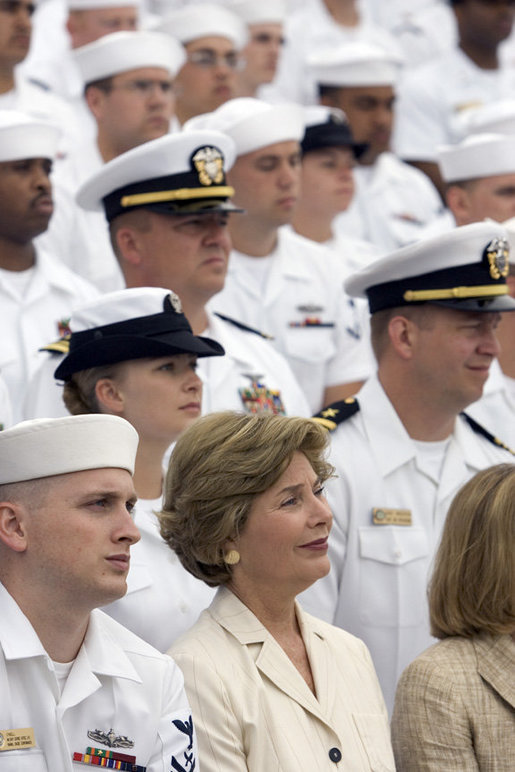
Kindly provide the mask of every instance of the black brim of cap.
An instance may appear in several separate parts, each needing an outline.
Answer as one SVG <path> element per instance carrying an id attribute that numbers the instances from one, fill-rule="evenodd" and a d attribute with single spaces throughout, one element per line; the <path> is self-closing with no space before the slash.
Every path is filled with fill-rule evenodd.
<path id="1" fill-rule="evenodd" d="M 219 343 L 209 338 L 196 336 L 186 330 L 182 330 L 154 337 L 127 335 L 112 335 L 96 340 L 92 340 L 72 350 L 61 362 L 54 372 L 54 377 L 59 380 L 68 380 L 74 373 L 94 367 L 109 365 L 141 358 L 154 358 L 170 356 L 181 354 L 191 354 L 198 357 L 219 356 L 224 355 L 225 351 Z"/>
<path id="2" fill-rule="evenodd" d="M 369 147 L 368 143 L 359 143 L 355 142 L 346 134 L 337 130 L 333 132 L 326 132 L 311 137 L 307 132 L 301 143 L 301 147 L 303 155 L 309 152 L 334 147 L 345 147 L 351 149 L 356 160 L 360 158 Z"/>
<path id="3" fill-rule="evenodd" d="M 515 311 L 515 299 L 508 295 L 487 298 L 470 298 L 458 300 L 438 300 L 426 301 L 432 305 L 436 305 L 446 307 L 457 310 L 476 312 L 510 312 Z"/>
<path id="4" fill-rule="evenodd" d="M 143 205 L 143 208 L 162 214 L 179 215 L 184 215 L 192 213 L 199 214 L 208 214 L 216 212 L 227 213 L 244 213 L 245 210 L 236 206 L 229 201 L 213 200 L 195 200 L 197 201 L 175 202 L 167 202 Z"/>

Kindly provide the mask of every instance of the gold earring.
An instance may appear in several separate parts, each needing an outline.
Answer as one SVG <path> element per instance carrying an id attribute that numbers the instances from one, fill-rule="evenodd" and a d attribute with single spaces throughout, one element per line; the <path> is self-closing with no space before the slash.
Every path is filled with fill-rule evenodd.
<path id="1" fill-rule="evenodd" d="M 236 565 L 240 560 L 240 553 L 234 549 L 230 549 L 224 556 L 224 562 L 228 565 Z"/>

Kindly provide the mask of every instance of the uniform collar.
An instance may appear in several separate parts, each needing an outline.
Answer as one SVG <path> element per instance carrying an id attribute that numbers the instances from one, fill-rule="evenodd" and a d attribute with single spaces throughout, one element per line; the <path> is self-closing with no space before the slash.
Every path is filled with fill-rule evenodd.
<path id="1" fill-rule="evenodd" d="M 0 629 L 0 645 L 7 660 L 15 660 L 41 656 L 48 657 L 46 652 L 29 620 L 22 611 L 4 585 L 0 583 L 0 606 L 2 622 Z"/>
<path id="2" fill-rule="evenodd" d="M 492 636 L 486 635 L 481 635 L 473 639 L 474 648 L 476 653 L 478 665 L 478 671 L 482 678 L 493 687 L 502 698 L 515 708 L 515 683 L 513 677 L 515 670 L 515 643 L 509 635 Z"/>

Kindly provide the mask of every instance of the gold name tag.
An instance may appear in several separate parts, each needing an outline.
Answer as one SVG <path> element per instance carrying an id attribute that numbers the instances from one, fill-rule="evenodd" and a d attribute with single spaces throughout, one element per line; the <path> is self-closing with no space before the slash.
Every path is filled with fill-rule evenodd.
<path id="1" fill-rule="evenodd" d="M 377 525 L 389 525 L 412 526 L 412 520 L 411 511 L 406 509 L 395 509 L 379 507 L 372 509 L 373 523 Z"/>
<path id="2" fill-rule="evenodd" d="M 22 728 L 20 729 L 12 729 L 0 730 L 0 752 L 35 747 L 34 728 Z"/>

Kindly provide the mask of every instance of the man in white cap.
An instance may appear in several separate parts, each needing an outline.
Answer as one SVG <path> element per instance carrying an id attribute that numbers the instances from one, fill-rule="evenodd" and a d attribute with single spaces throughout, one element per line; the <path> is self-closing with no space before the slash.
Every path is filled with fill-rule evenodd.
<path id="1" fill-rule="evenodd" d="M 196 741 L 181 673 L 175 663 L 97 609 L 126 593 L 131 547 L 140 537 L 131 515 L 136 499 L 132 479 L 138 436 L 131 424 L 117 416 L 94 414 L 24 422 L 0 433 L 0 608 L 2 619 L 0 634 L 0 747 L 2 768 L 24 772 L 30 770 L 76 770 L 84 764 L 106 766 L 101 760 L 110 759 L 114 768 L 136 770 L 155 769 L 194 770 L 196 758 Z"/>
<path id="2" fill-rule="evenodd" d="M 59 149 L 61 153 L 67 153 L 81 137 L 81 127 L 70 106 L 57 96 L 49 92 L 20 72 L 18 66 L 27 56 L 31 40 L 32 23 L 31 19 L 35 6 L 30 0 L 14 0 L 10 2 L 1 2 L 0 7 L 0 110 L 14 109 L 31 115 L 39 121 L 46 120 L 59 126 L 62 132 Z"/>
<path id="3" fill-rule="evenodd" d="M 34 243 L 34 239 L 46 230 L 53 210 L 50 174 L 59 139 L 59 129 L 44 122 L 35 120 L 13 110 L 0 111 L 0 263 L 0 322 L 2 329 L 0 344 L 0 369 L 10 391 L 15 420 L 20 420 L 24 395 L 28 380 L 38 364 L 38 348 L 65 331 L 72 310 L 79 304 L 87 301 L 98 295 L 94 287 L 63 265 Z"/>
<path id="4" fill-rule="evenodd" d="M 343 263 L 331 251 L 283 226 L 291 223 L 300 188 L 300 142 L 304 133 L 303 111 L 300 105 L 271 105 L 261 100 L 241 97 L 228 102 L 212 113 L 191 121 L 190 126 L 201 125 L 227 133 L 235 141 L 237 158 L 227 177 L 235 190 L 234 200 L 245 212 L 228 223 L 233 246 L 225 288 L 212 299 L 211 307 L 261 329 L 273 338 L 273 344 L 287 359 L 307 397 L 312 412 L 317 412 L 323 404 L 352 395 L 372 369 L 368 349 L 362 339 L 359 315 L 353 303 L 343 292 Z"/>
<path id="5" fill-rule="evenodd" d="M 515 301 L 507 295 L 508 247 L 506 230 L 497 223 L 476 223 L 396 251 L 347 278 L 345 287 L 351 296 L 368 298 L 371 315 L 371 340 L 377 360 L 377 374 L 366 383 L 355 400 L 329 406 L 319 414 L 319 420 L 332 431 L 331 458 L 338 476 L 326 484 L 334 520 L 330 543 L 332 571 L 305 594 L 305 607 L 363 639 L 370 649 L 387 704 L 392 707 L 397 679 L 409 662 L 431 643 L 425 594 L 428 574 L 449 504 L 459 487 L 479 470 L 499 462 L 513 462 L 513 455 L 487 431 L 462 412 L 481 395 L 491 364 L 499 350 L 496 329 L 503 311 L 515 311 Z"/>
<path id="6" fill-rule="evenodd" d="M 103 292 L 124 288 L 123 278 L 110 244 L 108 231 L 103 213 L 86 212 L 76 205 L 75 195 L 82 183 L 111 159 L 142 143 L 168 133 L 174 109 L 173 80 L 184 59 L 183 47 L 167 34 L 147 31 L 121 31 L 106 36 L 75 50 L 74 56 L 79 68 L 84 86 L 85 98 L 96 125 L 96 137 L 85 141 L 64 161 L 58 165 L 53 181 L 56 193 L 56 212 L 44 241 L 47 247 L 72 269 L 92 282 Z"/>
<path id="7" fill-rule="evenodd" d="M 258 3 L 253 0 L 232 0 L 228 7 L 244 21 L 248 29 L 248 40 L 241 52 L 244 60 L 244 65 L 237 73 L 237 84 L 235 96 L 246 96 L 266 98 L 267 86 L 274 80 L 284 40 L 283 28 L 286 17 L 286 7 L 283 0 L 262 0 Z"/>
<path id="8" fill-rule="evenodd" d="M 234 143 L 225 134 L 213 131 L 189 131 L 169 135 L 144 144 L 114 159 L 82 186 L 78 194 L 78 203 L 86 209 L 103 210 L 109 223 L 111 238 L 127 287 L 154 286 L 170 288 L 179 295 L 184 312 L 195 334 L 205 334 L 219 342 L 227 355 L 200 364 L 199 371 L 204 378 L 203 413 L 226 409 L 308 415 L 309 409 L 301 389 L 284 359 L 260 333 L 226 316 L 207 312 L 207 302 L 224 286 L 230 246 L 227 224 L 228 215 L 237 208 L 229 202 L 234 191 L 226 182 L 225 171 L 234 161 Z"/>
<path id="9" fill-rule="evenodd" d="M 55 6 L 55 0 L 44 0 L 42 12 L 37 11 L 35 19 L 35 40 L 24 69 L 28 75 L 65 99 L 77 109 L 81 104 L 83 81 L 78 67 L 73 55 L 73 51 L 111 33 L 118 31 L 134 31 L 140 27 L 141 4 L 139 0 L 60 0 L 60 6 Z M 54 42 L 51 48 L 47 41 L 51 34 L 56 35 L 58 30 L 61 34 L 61 46 Z M 49 10 L 44 14 L 45 6 Z"/>
<path id="10" fill-rule="evenodd" d="M 162 20 L 159 29 L 173 36 L 184 45 L 187 59 L 179 71 L 176 81 L 176 117 L 181 125 L 194 116 L 213 110 L 236 94 L 236 71 L 244 65 L 241 53 L 247 39 L 246 25 L 238 16 L 226 8 L 212 3 L 200 3 L 185 6 L 169 13 Z"/>
<path id="11" fill-rule="evenodd" d="M 399 156 L 425 172 L 443 194 L 443 184 L 437 168 L 436 149 L 439 145 L 452 143 L 459 140 L 460 113 L 471 107 L 513 95 L 515 84 L 515 68 L 502 63 L 499 56 L 499 45 L 511 35 L 515 10 L 515 4 L 509 0 L 450 0 L 458 28 L 458 43 L 448 52 L 406 74 L 399 86 L 398 116 L 395 135 L 395 149 Z"/>
<path id="12" fill-rule="evenodd" d="M 425 175 L 402 161 L 391 152 L 391 138 L 395 114 L 396 85 L 399 75 L 400 61 L 397 57 L 383 49 L 364 43 L 349 43 L 345 48 L 333 49 L 312 56 L 309 61 L 312 73 L 318 86 L 320 104 L 342 109 L 346 113 L 356 142 L 368 144 L 354 170 L 356 192 L 350 207 L 335 220 L 335 227 L 347 234 L 373 242 L 383 254 L 417 239 L 419 230 L 438 216 L 442 206 L 438 193 Z"/>

